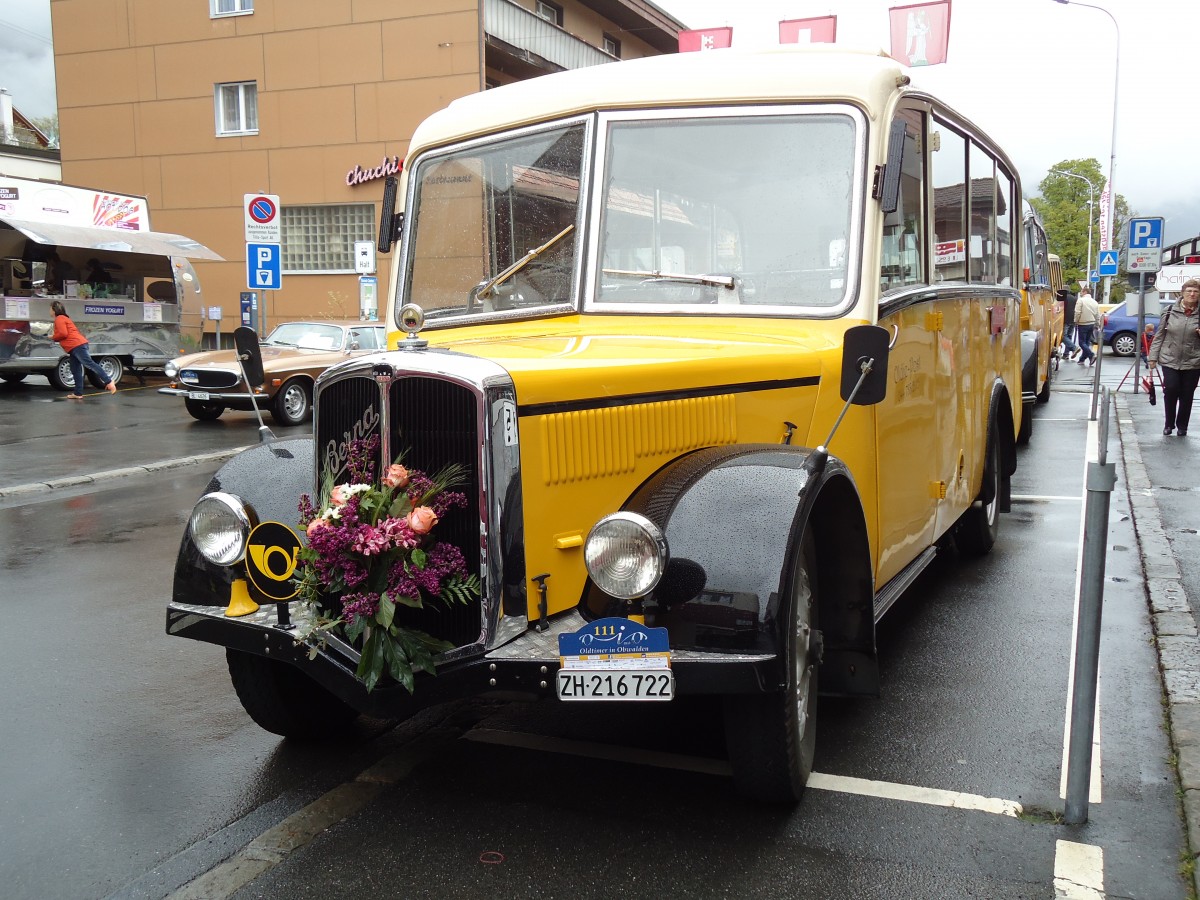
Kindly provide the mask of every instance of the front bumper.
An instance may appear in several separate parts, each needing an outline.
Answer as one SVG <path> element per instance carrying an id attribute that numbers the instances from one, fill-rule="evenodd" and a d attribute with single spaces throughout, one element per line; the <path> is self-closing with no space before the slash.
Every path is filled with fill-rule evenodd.
<path id="1" fill-rule="evenodd" d="M 296 643 L 294 636 L 307 625 L 307 611 L 291 604 L 294 628 L 280 627 L 276 608 L 268 605 L 239 618 L 225 617 L 223 608 L 171 602 L 167 607 L 166 630 L 169 635 L 185 637 L 271 658 L 296 666 L 331 692 L 365 714 L 386 717 L 409 715 L 417 708 L 476 694 L 513 693 L 555 698 L 555 674 L 560 667 L 557 636 L 583 628 L 586 619 L 576 610 L 551 619 L 547 631 L 527 630 L 505 644 L 475 657 L 439 664 L 437 677 L 419 675 L 413 696 L 395 683 L 382 684 L 369 694 L 355 675 L 359 653 L 335 637 L 311 657 L 312 647 Z M 671 659 L 678 694 L 756 694 L 780 689 L 776 655 L 673 650 Z"/>
<path id="2" fill-rule="evenodd" d="M 226 391 L 163 387 L 156 391 L 161 394 L 230 406 L 244 405 L 248 410 L 253 402 L 262 402 L 270 400 L 270 395 L 263 393 L 255 394 L 230 392 Z"/>

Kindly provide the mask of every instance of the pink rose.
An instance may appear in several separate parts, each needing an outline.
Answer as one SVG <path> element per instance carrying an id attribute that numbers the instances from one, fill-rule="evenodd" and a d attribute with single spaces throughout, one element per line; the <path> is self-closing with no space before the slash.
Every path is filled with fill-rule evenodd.
<path id="1" fill-rule="evenodd" d="M 352 494 L 348 489 L 349 485 L 343 485 L 339 484 L 334 487 L 330 494 L 330 503 L 335 507 L 344 505 L 348 500 Z"/>
<path id="2" fill-rule="evenodd" d="M 387 469 L 382 480 L 384 485 L 389 488 L 396 489 L 403 489 L 409 484 L 409 472 L 404 466 L 397 464 L 391 464 Z"/>
<path id="3" fill-rule="evenodd" d="M 316 531 L 327 526 L 327 524 L 321 518 L 314 518 L 308 525 L 306 529 L 306 535 L 311 539 Z"/>
<path id="4" fill-rule="evenodd" d="M 438 521 L 438 517 L 430 507 L 422 506 L 413 509 L 406 518 L 409 526 L 415 534 L 428 534 Z"/>

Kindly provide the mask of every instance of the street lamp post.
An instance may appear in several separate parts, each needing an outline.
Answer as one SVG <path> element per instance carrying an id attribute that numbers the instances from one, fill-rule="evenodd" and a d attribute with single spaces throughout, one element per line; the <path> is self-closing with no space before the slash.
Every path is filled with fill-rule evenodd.
<path id="1" fill-rule="evenodd" d="M 1110 204 L 1103 241 L 1107 249 L 1113 250 L 1111 236 L 1113 219 L 1115 215 L 1115 173 L 1118 97 L 1119 83 L 1120 33 L 1118 22 L 1110 11 L 1100 6 L 1073 0 L 1055 0 L 1059 4 L 1081 6 L 1100 11 L 1109 17 L 1114 26 L 1116 41 L 1114 68 L 1114 87 L 1110 166 L 1108 176 L 1108 187 L 1110 194 Z M 1111 302 L 1111 276 L 1107 276 L 1105 282 L 1106 302 Z"/>
<path id="2" fill-rule="evenodd" d="M 1094 201 L 1094 185 L 1090 180 L 1080 175 L 1062 170 L 1050 169 L 1050 173 L 1078 179 L 1083 181 L 1089 186 L 1088 231 L 1087 256 L 1085 262 L 1085 278 L 1090 284 L 1091 265 L 1092 261 Z"/>

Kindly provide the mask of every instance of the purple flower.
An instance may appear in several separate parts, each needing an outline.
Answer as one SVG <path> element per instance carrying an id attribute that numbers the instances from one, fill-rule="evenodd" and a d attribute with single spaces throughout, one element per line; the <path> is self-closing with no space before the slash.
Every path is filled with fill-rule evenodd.
<path id="1" fill-rule="evenodd" d="M 351 622 L 356 618 L 371 619 L 378 611 L 380 599 L 379 595 L 368 592 L 345 594 L 342 599 L 342 615 L 346 621 Z"/>

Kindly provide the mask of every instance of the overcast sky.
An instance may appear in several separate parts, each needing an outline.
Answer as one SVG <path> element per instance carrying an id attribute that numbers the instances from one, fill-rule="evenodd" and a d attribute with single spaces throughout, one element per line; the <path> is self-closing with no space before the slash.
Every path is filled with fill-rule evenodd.
<path id="1" fill-rule="evenodd" d="M 944 97 L 993 136 L 1015 160 L 1027 193 L 1033 193 L 1049 167 L 1064 159 L 1096 158 L 1107 173 L 1111 151 L 1116 31 L 1108 14 L 1076 3 L 1063 5 L 1053 0 L 953 0 L 948 63 L 915 70 L 917 83 Z M 1139 216 L 1165 216 L 1168 243 L 1200 234 L 1200 118 L 1194 112 L 1200 14 L 1200 0 L 1096 0 L 1114 15 L 1120 27 L 1120 78 L 1116 146 L 1116 186 Z M 654 0 L 659 6 L 691 28 L 732 25 L 734 48 L 776 44 L 779 20 L 837 14 L 838 43 L 887 48 L 887 9 L 917 0 Z M 56 111 L 49 0 L 0 0 L 0 86 L 8 89 L 18 110 L 34 118 Z"/>
<path id="2" fill-rule="evenodd" d="M 1052 0 L 952 0 L 948 63 L 914 70 L 914 83 L 944 98 L 998 141 L 1017 165 L 1026 193 L 1033 194 L 1051 166 L 1065 159 L 1096 158 L 1107 176 L 1112 149 L 1114 80 L 1117 29 L 1106 13 L 1074 2 L 1066 6 Z M 1120 54 L 1115 184 L 1137 215 L 1164 217 L 1168 244 L 1200 234 L 1200 117 L 1194 112 L 1200 16 L 1200 0 L 1093 0 L 1115 16 L 1120 32 Z M 657 5 L 692 29 L 732 25 L 734 48 L 777 44 L 779 20 L 837 14 L 837 43 L 888 49 L 888 7 L 910 5 L 920 0 L 653 0 Z"/>

